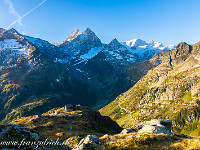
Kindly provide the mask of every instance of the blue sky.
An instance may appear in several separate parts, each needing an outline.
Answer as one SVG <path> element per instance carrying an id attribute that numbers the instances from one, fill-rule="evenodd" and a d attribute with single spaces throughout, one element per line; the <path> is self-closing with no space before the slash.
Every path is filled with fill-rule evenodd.
<path id="1" fill-rule="evenodd" d="M 184 41 L 190 44 L 193 44 L 200 41 L 200 8 L 200 0 L 48 0 L 21 20 L 22 26 L 18 23 L 12 26 L 21 33 L 47 40 L 50 42 L 61 42 L 67 38 L 73 30 L 77 29 L 84 30 L 89 26 L 104 43 L 109 43 L 112 39 L 116 38 L 120 41 L 125 41 L 138 38 L 148 41 L 152 40 L 161 42 L 165 45 L 174 44 Z M 5 1 L 11 1 L 17 13 L 21 16 L 25 14 L 44 0 L 0 0 L 0 27 L 7 28 L 11 23 L 17 19 L 17 15 L 10 12 L 8 5 Z"/>

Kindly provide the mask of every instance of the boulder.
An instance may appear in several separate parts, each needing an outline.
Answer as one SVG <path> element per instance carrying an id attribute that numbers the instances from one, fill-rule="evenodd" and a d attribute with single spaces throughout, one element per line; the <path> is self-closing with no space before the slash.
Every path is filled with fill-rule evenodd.
<path id="1" fill-rule="evenodd" d="M 130 139 L 135 138 L 140 139 L 140 136 L 128 136 L 127 139 Z"/>
<path id="2" fill-rule="evenodd" d="M 171 135 L 171 133 L 167 128 L 167 127 L 162 125 L 160 126 L 145 125 L 142 127 L 143 128 L 139 130 L 138 133 L 149 133 L 158 134 L 163 133 L 169 135 Z"/>
<path id="3" fill-rule="evenodd" d="M 110 135 L 106 134 L 100 138 L 103 138 L 104 139 L 108 137 Z"/>
<path id="4" fill-rule="evenodd" d="M 168 129 L 166 130 L 169 130 L 171 133 L 172 121 L 168 120 L 154 119 L 150 121 L 145 121 L 141 123 L 138 127 L 140 129 L 142 129 L 145 125 L 156 126 L 164 126 Z"/>
<path id="5" fill-rule="evenodd" d="M 125 128 L 127 129 L 123 129 L 121 133 L 122 134 L 126 134 L 135 132 L 137 131 L 133 128 Z"/>
<path id="6" fill-rule="evenodd" d="M 95 135 L 88 135 L 80 141 L 75 147 L 75 148 L 72 149 L 75 150 L 83 150 L 86 146 L 87 144 L 91 144 L 91 146 L 95 146 L 99 144 L 101 140 Z"/>

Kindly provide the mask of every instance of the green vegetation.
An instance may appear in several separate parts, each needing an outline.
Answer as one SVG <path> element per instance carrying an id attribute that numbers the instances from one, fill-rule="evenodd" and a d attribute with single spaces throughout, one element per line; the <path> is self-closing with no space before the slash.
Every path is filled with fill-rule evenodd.
<path id="1" fill-rule="evenodd" d="M 37 102 L 26 104 L 17 108 L 12 110 L 12 112 L 8 113 L 5 118 L 5 119 L 1 121 L 1 124 L 5 124 L 9 123 L 14 120 L 23 116 L 27 116 L 33 114 L 38 114 L 42 112 L 43 112 L 44 107 L 43 109 L 45 103 L 47 103 L 47 99 L 42 99 L 44 100 L 41 100 Z"/>
<path id="2" fill-rule="evenodd" d="M 173 121 L 176 126 L 173 127 L 173 131 L 189 135 L 193 135 L 200 136 L 199 132 L 195 132 L 199 129 L 199 114 L 200 96 L 199 91 L 200 75 L 199 77 L 200 70 L 199 63 L 196 61 L 191 53 L 191 47 L 185 43 L 181 43 L 171 54 L 165 57 L 163 63 L 162 63 L 152 70 L 151 70 L 139 81 L 131 88 L 120 96 L 114 101 L 109 104 L 103 108 L 99 110 L 101 114 L 109 116 L 120 125 L 124 127 L 132 126 L 132 124 L 127 116 L 128 114 L 119 109 L 118 104 L 118 100 L 120 97 L 120 103 L 122 107 L 132 112 L 139 123 L 146 120 L 157 119 L 169 119 Z M 193 49 L 195 52 L 195 45 Z"/>
<path id="3" fill-rule="evenodd" d="M 83 106 L 79 106 L 78 108 L 73 111 L 69 112 L 64 112 L 64 107 L 60 108 L 55 108 L 48 111 L 47 112 L 40 115 L 29 116 L 25 117 L 20 117 L 9 123 L 12 124 L 19 124 L 23 127 L 34 129 L 37 131 L 42 133 L 42 135 L 50 139 L 55 140 L 58 138 L 63 141 L 71 137 L 75 134 L 80 137 L 86 137 L 84 136 L 94 134 L 100 136 L 105 135 L 103 134 L 108 134 L 112 135 L 113 134 L 118 133 L 122 130 L 121 129 L 118 124 L 110 119 L 109 117 L 101 116 L 100 113 Z"/>

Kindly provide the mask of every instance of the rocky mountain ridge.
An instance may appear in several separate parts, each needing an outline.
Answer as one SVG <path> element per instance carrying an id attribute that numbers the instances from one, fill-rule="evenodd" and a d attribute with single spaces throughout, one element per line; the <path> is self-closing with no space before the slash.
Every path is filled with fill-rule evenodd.
<path id="1" fill-rule="evenodd" d="M 104 115 L 108 115 L 109 116 L 123 126 L 128 126 L 134 123 L 132 121 L 128 121 L 130 118 L 129 114 L 126 113 L 118 107 L 119 100 L 121 107 L 125 108 L 131 112 L 132 112 L 133 116 L 138 122 L 155 118 L 169 119 L 173 121 L 174 126 L 173 130 L 177 132 L 186 133 L 189 135 L 199 135 L 198 130 L 199 110 L 199 78 L 200 80 L 199 69 L 200 64 L 199 57 L 199 50 L 200 44 L 189 45 L 183 42 L 178 44 L 175 50 L 166 52 L 162 57 L 162 62 L 158 66 L 153 69 L 149 70 L 147 74 L 134 85 L 131 89 L 117 97 L 117 99 L 99 111 Z M 193 126 L 191 129 L 191 125 Z"/>

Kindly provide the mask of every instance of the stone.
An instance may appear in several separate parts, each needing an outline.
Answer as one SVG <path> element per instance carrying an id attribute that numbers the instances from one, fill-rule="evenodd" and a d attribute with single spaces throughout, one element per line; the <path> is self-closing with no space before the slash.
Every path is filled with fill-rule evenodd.
<path id="1" fill-rule="evenodd" d="M 135 132 L 137 131 L 133 128 L 125 128 L 127 129 L 123 129 L 121 133 L 122 134 L 126 134 Z"/>
<path id="2" fill-rule="evenodd" d="M 138 133 L 149 133 L 158 134 L 163 133 L 169 135 L 171 135 L 171 133 L 167 128 L 167 127 L 162 125 L 160 126 L 146 125 L 145 124 L 142 128 L 142 129 L 139 130 Z"/>
<path id="3" fill-rule="evenodd" d="M 166 120 L 162 119 L 164 120 L 160 119 L 154 119 L 150 121 L 145 121 L 141 123 L 138 127 L 140 129 L 142 129 L 145 125 L 158 126 L 164 126 L 168 129 L 166 130 L 169 130 L 169 132 L 171 132 L 172 122 L 173 121 L 168 120 Z"/>
<path id="4" fill-rule="evenodd" d="M 86 146 L 86 145 L 90 143 L 92 145 L 90 146 L 95 146 L 99 144 L 101 141 L 96 135 L 88 135 L 80 141 L 75 147 L 75 148 L 72 149 L 75 150 L 83 150 Z"/>
<path id="5" fill-rule="evenodd" d="M 136 137 L 136 136 L 128 136 L 127 139 L 137 138 Z"/>
<path id="6" fill-rule="evenodd" d="M 110 135 L 106 134 L 103 136 L 102 137 L 102 138 L 106 138 Z"/>

